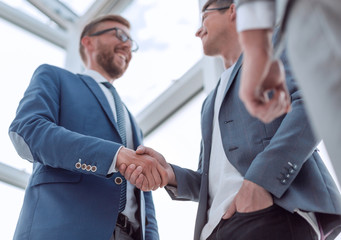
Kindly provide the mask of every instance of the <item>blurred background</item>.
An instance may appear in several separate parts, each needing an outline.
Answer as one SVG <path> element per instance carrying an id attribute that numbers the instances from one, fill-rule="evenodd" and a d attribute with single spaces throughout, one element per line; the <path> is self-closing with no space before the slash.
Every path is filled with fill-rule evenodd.
<path id="1" fill-rule="evenodd" d="M 2 78 L 0 93 L 1 116 L 0 121 L 0 136 L 2 157 L 0 161 L 0 239 L 12 239 L 24 196 L 24 190 L 29 176 L 32 171 L 32 165 L 18 156 L 8 137 L 8 128 L 15 115 L 15 111 L 35 69 L 41 64 L 46 63 L 64 68 L 76 73 L 84 71 L 78 52 L 79 35 L 83 25 L 96 16 L 111 13 L 124 15 L 132 24 L 131 35 L 138 42 L 140 49 L 134 55 L 127 72 L 117 83 L 117 88 L 123 100 L 135 116 L 145 135 L 145 145 L 152 147 L 162 153 L 169 162 L 195 170 L 197 169 L 200 146 L 200 111 L 202 102 L 218 80 L 223 68 L 221 59 L 203 56 L 200 39 L 193 36 L 200 25 L 200 8 L 205 1 L 199 0 L 139 0 L 0 0 L 0 66 Z M 153 192 L 161 240 L 180 239 L 192 239 L 193 235 L 197 203 L 172 201 L 164 189 Z M 330 171 L 334 175 L 327 153 L 321 143 L 320 151 Z"/>

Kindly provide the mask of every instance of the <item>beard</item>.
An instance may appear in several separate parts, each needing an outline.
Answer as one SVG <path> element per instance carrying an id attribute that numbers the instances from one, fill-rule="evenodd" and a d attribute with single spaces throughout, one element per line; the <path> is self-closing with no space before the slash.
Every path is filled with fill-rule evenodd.
<path id="1" fill-rule="evenodd" d="M 116 79 L 122 76 L 123 74 L 126 70 L 128 66 L 128 64 L 127 62 L 123 68 L 114 63 L 114 52 L 110 50 L 112 49 L 101 44 L 99 47 L 99 54 L 97 55 L 97 59 L 96 59 L 98 63 L 112 79 Z"/>

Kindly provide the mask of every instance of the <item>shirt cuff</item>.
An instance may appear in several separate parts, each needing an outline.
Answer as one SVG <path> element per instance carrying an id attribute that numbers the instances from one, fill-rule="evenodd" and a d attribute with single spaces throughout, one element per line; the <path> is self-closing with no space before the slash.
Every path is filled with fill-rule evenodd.
<path id="1" fill-rule="evenodd" d="M 119 171 L 116 169 L 116 165 L 117 157 L 119 152 L 122 148 L 124 146 L 121 146 L 116 153 L 114 157 L 111 165 L 108 171 L 108 175 L 112 173 L 115 173 Z"/>
<path id="2" fill-rule="evenodd" d="M 258 29 L 265 29 L 272 28 L 275 26 L 276 18 L 275 11 L 276 6 L 274 2 L 262 1 L 256 1 L 254 2 L 246 3 L 237 8 L 237 31 L 239 32 L 247 30 Z"/>

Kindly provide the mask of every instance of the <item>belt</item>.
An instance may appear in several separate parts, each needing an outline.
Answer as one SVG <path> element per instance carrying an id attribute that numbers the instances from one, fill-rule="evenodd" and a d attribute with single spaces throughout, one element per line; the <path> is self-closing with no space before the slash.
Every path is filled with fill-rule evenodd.
<path id="1" fill-rule="evenodd" d="M 116 225 L 116 226 L 120 228 L 129 235 L 132 234 L 133 230 L 132 226 L 128 219 L 129 218 L 124 215 L 120 213 L 119 214 L 117 218 Z"/>

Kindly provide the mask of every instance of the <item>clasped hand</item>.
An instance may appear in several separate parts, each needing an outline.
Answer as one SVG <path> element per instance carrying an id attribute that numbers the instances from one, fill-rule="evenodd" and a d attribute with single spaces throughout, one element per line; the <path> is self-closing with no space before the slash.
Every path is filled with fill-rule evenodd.
<path id="1" fill-rule="evenodd" d="M 132 184 L 143 191 L 155 190 L 166 185 L 177 186 L 177 184 L 174 172 L 172 168 L 161 154 L 150 148 L 141 145 L 135 152 L 129 149 L 121 149 L 117 159 L 117 165 L 121 174 Z M 273 205 L 272 195 L 262 187 L 252 182 L 245 179 L 239 191 L 225 213 L 223 217 L 225 219 L 232 217 L 236 211 L 241 212 L 254 212 L 268 207 Z"/>
<path id="2" fill-rule="evenodd" d="M 144 191 L 156 190 L 160 187 L 163 187 L 170 183 L 174 185 L 175 177 L 171 166 L 167 163 L 165 159 L 161 154 L 154 150 L 147 147 L 141 146 L 135 151 L 126 148 L 122 148 L 119 153 L 117 159 L 116 165 L 121 174 L 125 177 L 127 181 L 134 185 L 138 188 Z"/>
<path id="3" fill-rule="evenodd" d="M 285 76 L 285 72 L 281 61 L 272 59 L 271 30 L 247 30 L 240 33 L 239 39 L 244 52 L 243 63 L 243 68 L 242 72 L 239 96 L 248 111 L 252 116 L 256 117 L 265 123 L 268 123 L 272 121 L 276 118 L 290 111 L 291 107 L 290 96 L 286 85 Z M 273 97 L 269 97 L 269 92 L 273 92 Z"/>

